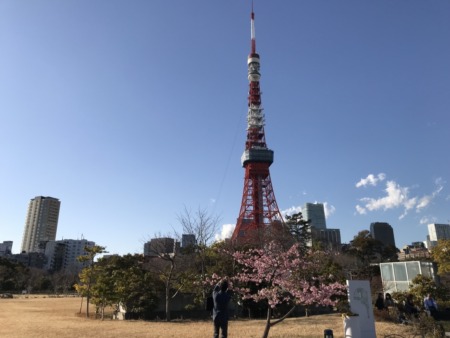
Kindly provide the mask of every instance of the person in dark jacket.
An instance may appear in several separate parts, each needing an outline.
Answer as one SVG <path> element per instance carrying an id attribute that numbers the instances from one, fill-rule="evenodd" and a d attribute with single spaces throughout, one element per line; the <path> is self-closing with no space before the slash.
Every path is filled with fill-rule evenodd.
<path id="1" fill-rule="evenodd" d="M 390 293 L 386 293 L 385 298 L 385 307 L 388 308 L 394 306 L 395 304 Z"/>
<path id="2" fill-rule="evenodd" d="M 228 290 L 228 283 L 225 279 L 221 283 L 216 285 L 213 291 L 213 296 L 214 306 L 213 311 L 214 333 L 214 338 L 219 338 L 219 333 L 221 330 L 221 338 L 227 338 L 228 328 L 228 306 L 231 296 Z"/>
<path id="3" fill-rule="evenodd" d="M 418 314 L 418 310 L 414 303 L 413 299 L 413 295 L 409 294 L 408 294 L 405 302 L 405 306 L 404 306 L 406 314 L 415 316 L 416 318 Z"/>
<path id="4" fill-rule="evenodd" d="M 384 298 L 382 293 L 379 293 L 375 303 L 375 307 L 379 310 L 380 310 L 380 311 L 385 309 Z"/>
<path id="5" fill-rule="evenodd" d="M 424 300 L 424 307 L 427 314 L 435 319 L 437 319 L 437 311 L 438 307 L 436 302 L 433 298 L 431 294 L 428 294 L 426 298 Z"/>

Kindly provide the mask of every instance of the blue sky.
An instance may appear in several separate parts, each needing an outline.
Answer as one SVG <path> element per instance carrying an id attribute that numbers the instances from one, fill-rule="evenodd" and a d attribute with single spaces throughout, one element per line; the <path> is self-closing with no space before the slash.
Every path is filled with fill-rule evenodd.
<path id="1" fill-rule="evenodd" d="M 107 247 L 111 253 L 143 252 L 143 243 L 155 235 L 181 231 L 176 216 L 186 208 L 204 208 L 221 217 L 221 225 L 235 224 L 242 196 L 244 170 L 239 163 L 245 141 L 248 84 L 246 59 L 250 49 L 250 1 L 173 0 L 131 1 L 2 1 L 0 10 L 0 241 L 13 240 L 13 251 L 19 253 L 28 201 L 38 195 L 60 198 L 61 207 L 57 239 L 87 238 Z M 283 1 L 255 0 L 256 46 L 261 58 L 262 103 L 266 113 L 266 144 L 276 152 L 270 175 L 280 210 L 296 210 L 307 202 L 326 203 L 328 228 L 340 228 L 344 243 L 376 220 L 392 224 L 398 247 L 427 237 L 427 223 L 448 223 L 450 218 L 450 160 L 448 148 L 450 141 L 450 1 L 397 0 Z"/>

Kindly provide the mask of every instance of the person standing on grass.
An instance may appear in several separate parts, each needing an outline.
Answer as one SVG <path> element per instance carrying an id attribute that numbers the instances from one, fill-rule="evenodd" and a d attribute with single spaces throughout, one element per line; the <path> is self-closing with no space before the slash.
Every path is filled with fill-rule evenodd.
<path id="1" fill-rule="evenodd" d="M 213 299 L 214 305 L 213 310 L 214 338 L 219 338 L 219 333 L 221 330 L 221 338 L 227 338 L 228 328 L 228 306 L 231 296 L 228 290 L 228 283 L 225 279 L 221 283 L 216 285 L 213 291 Z"/>
<path id="2" fill-rule="evenodd" d="M 433 298 L 431 294 L 427 294 L 429 295 L 424 299 L 424 307 L 428 315 L 436 319 L 437 309 L 437 304 L 435 300 Z"/>
<path id="3" fill-rule="evenodd" d="M 384 298 L 382 293 L 379 293 L 375 303 L 375 307 L 380 311 L 385 309 L 385 307 Z"/>

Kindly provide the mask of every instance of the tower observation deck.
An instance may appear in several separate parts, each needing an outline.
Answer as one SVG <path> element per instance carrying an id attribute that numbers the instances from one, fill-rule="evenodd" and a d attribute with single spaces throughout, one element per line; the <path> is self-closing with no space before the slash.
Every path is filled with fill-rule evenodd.
<path id="1" fill-rule="evenodd" d="M 274 152 L 267 147 L 264 130 L 265 120 L 263 109 L 261 105 L 260 78 L 260 56 L 256 52 L 255 28 L 254 23 L 254 13 L 252 9 L 251 18 L 251 51 L 248 57 L 248 72 L 249 88 L 247 122 L 247 137 L 245 145 L 245 149 L 241 157 L 241 162 L 245 170 L 244 186 L 241 206 L 235 229 L 232 236 L 232 241 L 243 242 L 247 242 L 259 239 L 260 235 L 276 228 L 279 229 L 283 223 L 283 219 L 277 205 L 270 176 L 269 168 L 274 159 Z"/>

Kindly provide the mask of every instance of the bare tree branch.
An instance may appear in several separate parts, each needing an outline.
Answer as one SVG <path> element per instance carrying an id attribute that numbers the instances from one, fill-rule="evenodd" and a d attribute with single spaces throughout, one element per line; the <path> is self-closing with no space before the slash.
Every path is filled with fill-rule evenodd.
<path id="1" fill-rule="evenodd" d="M 191 234 L 195 235 L 196 241 L 197 246 L 207 246 L 213 240 L 215 235 L 218 231 L 219 227 L 220 217 L 214 215 L 210 213 L 205 209 L 199 208 L 194 212 L 190 209 L 184 206 L 184 211 L 176 216 L 183 229 L 183 233 L 187 234 Z"/>

